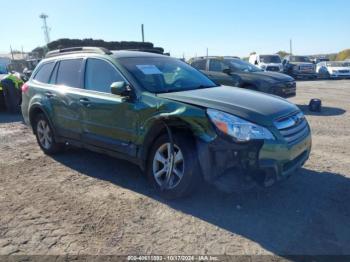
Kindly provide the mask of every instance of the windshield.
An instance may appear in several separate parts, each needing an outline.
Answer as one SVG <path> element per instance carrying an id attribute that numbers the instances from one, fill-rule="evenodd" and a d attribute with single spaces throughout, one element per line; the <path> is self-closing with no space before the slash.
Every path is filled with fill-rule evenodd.
<path id="1" fill-rule="evenodd" d="M 261 55 L 260 57 L 260 61 L 264 63 L 281 63 L 281 60 L 279 56 L 275 55 Z"/>
<path id="2" fill-rule="evenodd" d="M 290 59 L 291 62 L 306 62 L 310 63 L 311 62 L 309 58 L 306 56 L 291 56 Z"/>
<path id="3" fill-rule="evenodd" d="M 247 62 L 243 61 L 239 59 L 225 59 L 227 60 L 224 60 L 228 62 L 228 66 L 234 70 L 238 71 L 251 72 L 257 72 L 264 71 L 259 68 Z"/>
<path id="4" fill-rule="evenodd" d="M 189 65 L 177 59 L 166 57 L 133 57 L 131 58 L 119 58 L 118 60 L 136 79 L 143 88 L 151 92 L 156 93 L 173 92 L 218 86 L 208 78 L 206 76 Z"/>
<path id="5" fill-rule="evenodd" d="M 327 62 L 327 64 L 326 62 L 327 66 L 334 67 L 348 67 L 350 63 L 344 62 Z"/>

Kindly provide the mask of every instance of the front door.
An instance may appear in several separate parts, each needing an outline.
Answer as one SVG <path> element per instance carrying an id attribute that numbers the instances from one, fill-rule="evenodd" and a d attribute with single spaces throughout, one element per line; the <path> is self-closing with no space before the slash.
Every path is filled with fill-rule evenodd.
<path id="1" fill-rule="evenodd" d="M 132 155 L 136 155 L 136 148 L 134 143 L 137 136 L 137 115 L 134 102 L 128 100 L 123 97 L 111 94 L 110 87 L 113 82 L 122 81 L 127 81 L 120 73 L 113 64 L 105 60 L 94 58 L 89 58 L 86 62 L 84 83 L 85 87 L 84 95 L 79 98 L 80 102 L 83 106 L 82 122 L 83 134 L 83 141 L 89 144 L 99 147 Z"/>
<path id="2" fill-rule="evenodd" d="M 222 85 L 234 86 L 238 86 L 239 80 L 238 82 L 238 77 L 235 75 L 230 75 L 226 73 L 223 72 L 224 69 L 228 69 L 229 67 L 225 65 L 223 61 L 218 59 L 210 59 L 209 62 L 209 70 L 204 73 L 207 75 L 216 83 L 218 83 Z"/>

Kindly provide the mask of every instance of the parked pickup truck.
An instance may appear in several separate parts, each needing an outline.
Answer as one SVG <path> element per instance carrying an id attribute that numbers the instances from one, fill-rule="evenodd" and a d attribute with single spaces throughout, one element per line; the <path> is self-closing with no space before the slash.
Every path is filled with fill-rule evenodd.
<path id="1" fill-rule="evenodd" d="M 315 79 L 317 78 L 316 67 L 307 56 L 286 56 L 283 60 L 282 62 L 284 70 L 284 74 L 285 73 L 297 79 Z"/>

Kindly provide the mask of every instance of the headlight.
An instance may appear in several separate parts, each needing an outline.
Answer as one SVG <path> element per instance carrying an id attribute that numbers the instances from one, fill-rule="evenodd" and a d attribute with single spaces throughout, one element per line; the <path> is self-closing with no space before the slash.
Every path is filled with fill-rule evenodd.
<path id="1" fill-rule="evenodd" d="M 240 118 L 217 110 L 211 109 L 207 109 L 207 113 L 210 119 L 217 128 L 222 132 L 234 138 L 238 142 L 245 142 L 256 139 L 260 139 L 275 140 L 274 136 L 272 134 L 269 130 L 264 127 L 255 124 Z"/>

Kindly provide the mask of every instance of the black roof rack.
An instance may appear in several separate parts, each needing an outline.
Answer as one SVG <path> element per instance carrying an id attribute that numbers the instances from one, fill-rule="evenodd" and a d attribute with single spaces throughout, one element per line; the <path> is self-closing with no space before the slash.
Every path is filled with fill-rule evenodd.
<path id="1" fill-rule="evenodd" d="M 105 48 L 101 47 L 70 47 L 72 48 L 67 48 L 55 50 L 51 51 L 46 54 L 46 58 L 58 56 L 64 54 L 86 53 L 93 53 L 104 54 L 108 55 L 112 54 L 112 52 Z"/>

